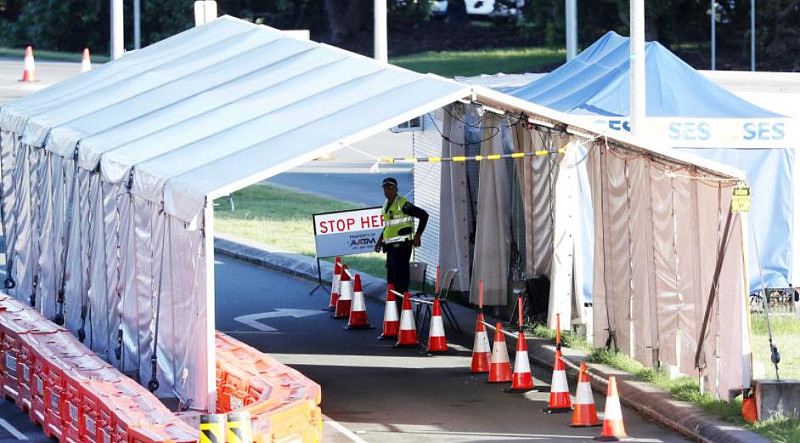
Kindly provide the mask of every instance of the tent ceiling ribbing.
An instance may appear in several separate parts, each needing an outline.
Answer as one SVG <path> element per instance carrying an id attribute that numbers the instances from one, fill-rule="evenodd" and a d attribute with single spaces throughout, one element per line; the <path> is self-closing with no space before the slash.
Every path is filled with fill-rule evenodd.
<path id="1" fill-rule="evenodd" d="M 76 151 L 80 168 L 93 171 L 99 167 L 104 180 L 113 183 L 130 182 L 132 193 L 155 203 L 163 202 L 167 213 L 189 222 L 200 214 L 207 195 L 212 199 L 284 171 L 331 150 L 469 95 L 469 87 L 434 75 L 422 75 L 315 42 L 294 39 L 277 30 L 226 16 L 207 25 L 195 28 L 138 51 L 127 54 L 119 60 L 19 100 L 1 110 L 0 126 L 21 135 L 25 144 L 44 147 L 49 151 L 71 159 Z"/>

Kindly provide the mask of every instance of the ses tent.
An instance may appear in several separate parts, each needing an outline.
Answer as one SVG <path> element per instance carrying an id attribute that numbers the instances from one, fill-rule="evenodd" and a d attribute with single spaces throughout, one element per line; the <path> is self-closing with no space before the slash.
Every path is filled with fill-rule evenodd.
<path id="1" fill-rule="evenodd" d="M 226 17 L 187 31 L 0 108 L 3 207 L 9 292 L 70 329 L 97 353 L 122 370 L 160 385 L 157 395 L 179 396 L 200 411 L 215 409 L 213 200 L 425 113 L 446 114 L 442 150 L 445 155 L 459 153 L 463 112 L 491 107 L 504 115 L 487 112 L 484 119 L 505 134 L 482 143 L 487 153 L 513 148 L 532 153 L 543 139 L 567 150 L 508 164 L 504 161 L 483 164 L 500 182 L 510 166 L 549 187 L 554 175 L 539 175 L 543 167 L 555 172 L 561 163 L 575 161 L 569 146 L 590 145 L 588 160 L 593 167 L 598 219 L 613 219 L 613 225 L 598 225 L 598 235 L 609 240 L 596 263 L 599 274 L 609 277 L 595 286 L 624 296 L 631 303 L 609 313 L 624 323 L 630 307 L 673 319 L 655 334 L 672 334 L 664 346 L 674 341 L 676 327 L 694 319 L 702 309 L 731 316 L 732 340 L 714 341 L 718 325 L 711 321 L 702 335 L 694 329 L 680 329 L 708 355 L 706 373 L 723 389 L 749 384 L 749 342 L 744 338 L 742 272 L 737 257 L 742 247 L 739 215 L 728 212 L 731 183 L 743 177 L 736 170 L 622 137 L 603 137 L 561 119 L 558 113 L 480 87 L 472 87 L 431 75 L 421 75 L 314 42 L 293 39 L 280 31 Z M 694 285 L 683 296 L 697 304 L 662 313 L 652 301 L 674 283 L 675 262 L 692 263 L 687 250 L 668 248 L 648 260 L 646 243 L 664 236 L 704 250 L 681 283 Z M 636 219 L 651 208 L 638 201 L 666 201 L 665 192 L 697 203 L 676 208 L 659 205 L 645 224 Z M 664 278 L 631 292 L 629 281 L 643 276 Z M 488 179 L 480 205 L 505 210 L 491 195 Z M 500 256 L 489 237 L 484 236 L 480 254 Z M 631 183 L 644 180 L 653 184 L 631 199 Z M 459 164 L 446 162 L 440 167 L 453 177 L 460 175 Z M 544 262 L 551 249 L 542 240 L 536 252 Z M 543 231 L 550 229 L 543 214 L 535 211 Z M 555 206 L 551 193 L 537 207 Z M 509 134 L 521 142 L 512 147 Z M 460 246 L 444 242 L 448 251 Z"/>
<path id="2" fill-rule="evenodd" d="M 787 288 L 800 273 L 800 196 L 794 181 L 800 171 L 794 153 L 800 142 L 791 119 L 754 105 L 712 82 L 657 42 L 647 42 L 646 47 L 646 91 L 647 137 L 662 140 L 668 145 L 745 171 L 752 196 L 751 227 L 747 258 L 749 292 L 756 292 L 763 288 Z M 520 98 L 573 115 L 585 124 L 609 132 L 629 131 L 629 62 L 630 46 L 628 38 L 609 32 L 572 60 L 547 75 L 522 86 L 499 85 L 499 89 Z"/>

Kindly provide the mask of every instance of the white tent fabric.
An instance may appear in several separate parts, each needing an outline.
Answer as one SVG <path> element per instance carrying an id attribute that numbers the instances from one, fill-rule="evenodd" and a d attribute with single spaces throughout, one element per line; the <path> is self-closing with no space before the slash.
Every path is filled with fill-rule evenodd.
<path id="1" fill-rule="evenodd" d="M 1 107 L 4 230 L 7 241 L 9 275 L 16 284 L 12 294 L 32 302 L 46 316 L 59 319 L 103 357 L 143 381 L 157 380 L 162 395 L 178 395 L 199 410 L 213 409 L 214 372 L 213 339 L 213 235 L 211 200 L 469 95 L 470 87 L 432 75 L 421 75 L 328 46 L 289 37 L 282 32 L 224 16 L 208 25 L 194 28 L 81 75 Z M 157 368 L 151 366 L 153 352 L 157 354 Z"/>

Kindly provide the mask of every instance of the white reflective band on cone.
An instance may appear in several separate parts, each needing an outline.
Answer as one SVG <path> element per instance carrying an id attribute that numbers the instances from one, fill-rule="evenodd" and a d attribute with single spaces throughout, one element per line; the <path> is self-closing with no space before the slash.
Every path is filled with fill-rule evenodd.
<path id="1" fill-rule="evenodd" d="M 353 299 L 353 304 L 351 308 L 351 311 L 359 312 L 367 310 L 365 308 L 364 298 L 362 292 L 356 292 Z"/>
<path id="2" fill-rule="evenodd" d="M 352 300 L 353 296 L 353 292 L 352 281 L 348 280 L 340 283 L 341 286 L 340 291 L 340 296 L 339 300 L 347 301 L 348 300 Z"/>
<path id="3" fill-rule="evenodd" d="M 575 404 L 594 404 L 593 399 L 591 387 L 589 383 L 585 382 L 580 382 L 577 386 L 576 393 L 576 397 Z"/>
<path id="4" fill-rule="evenodd" d="M 431 325 L 430 334 L 431 337 L 440 337 L 445 336 L 443 324 L 441 316 L 434 316 L 431 321 Z"/>
<path id="5" fill-rule="evenodd" d="M 621 409 L 618 397 L 614 396 L 615 397 L 608 397 L 606 403 L 604 414 L 604 420 L 622 420 L 622 416 Z"/>
<path id="6" fill-rule="evenodd" d="M 334 277 L 332 283 L 332 293 L 339 293 L 341 285 L 341 275 L 339 274 L 334 274 Z"/>
<path id="7" fill-rule="evenodd" d="M 496 341 L 494 348 L 492 352 L 492 356 L 491 363 L 503 363 L 510 362 L 506 346 L 505 341 Z"/>
<path id="8" fill-rule="evenodd" d="M 551 384 L 551 392 L 568 392 L 568 386 L 565 371 L 561 370 L 559 371 L 554 371 Z"/>
<path id="9" fill-rule="evenodd" d="M 397 310 L 396 301 L 387 301 L 384 316 L 384 321 L 389 322 L 398 321 L 398 315 Z"/>
<path id="10" fill-rule="evenodd" d="M 481 353 L 486 353 L 491 352 L 490 343 L 489 343 L 487 335 L 485 331 L 480 332 L 476 333 L 474 341 L 474 352 Z"/>
<path id="11" fill-rule="evenodd" d="M 411 310 L 406 310 L 404 309 L 401 315 L 400 330 L 416 330 L 413 314 Z"/>
<path id="12" fill-rule="evenodd" d="M 515 358 L 514 373 L 526 373 L 530 372 L 530 367 L 528 355 L 527 351 L 517 351 Z"/>

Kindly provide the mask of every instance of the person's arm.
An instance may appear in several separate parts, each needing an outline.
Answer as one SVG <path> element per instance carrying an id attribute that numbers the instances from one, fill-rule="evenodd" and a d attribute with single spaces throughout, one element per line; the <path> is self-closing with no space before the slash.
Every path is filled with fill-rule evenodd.
<path id="1" fill-rule="evenodd" d="M 416 206 L 409 202 L 406 202 L 402 209 L 403 212 L 408 215 L 419 219 L 419 225 L 417 230 L 414 235 L 412 242 L 415 247 L 419 247 L 421 244 L 421 236 L 427 224 L 428 219 L 429 215 L 426 211 Z"/>
<path id="2" fill-rule="evenodd" d="M 375 247 L 375 251 L 377 252 L 381 252 L 381 249 L 383 241 L 383 233 L 382 231 L 378 238 Z"/>

